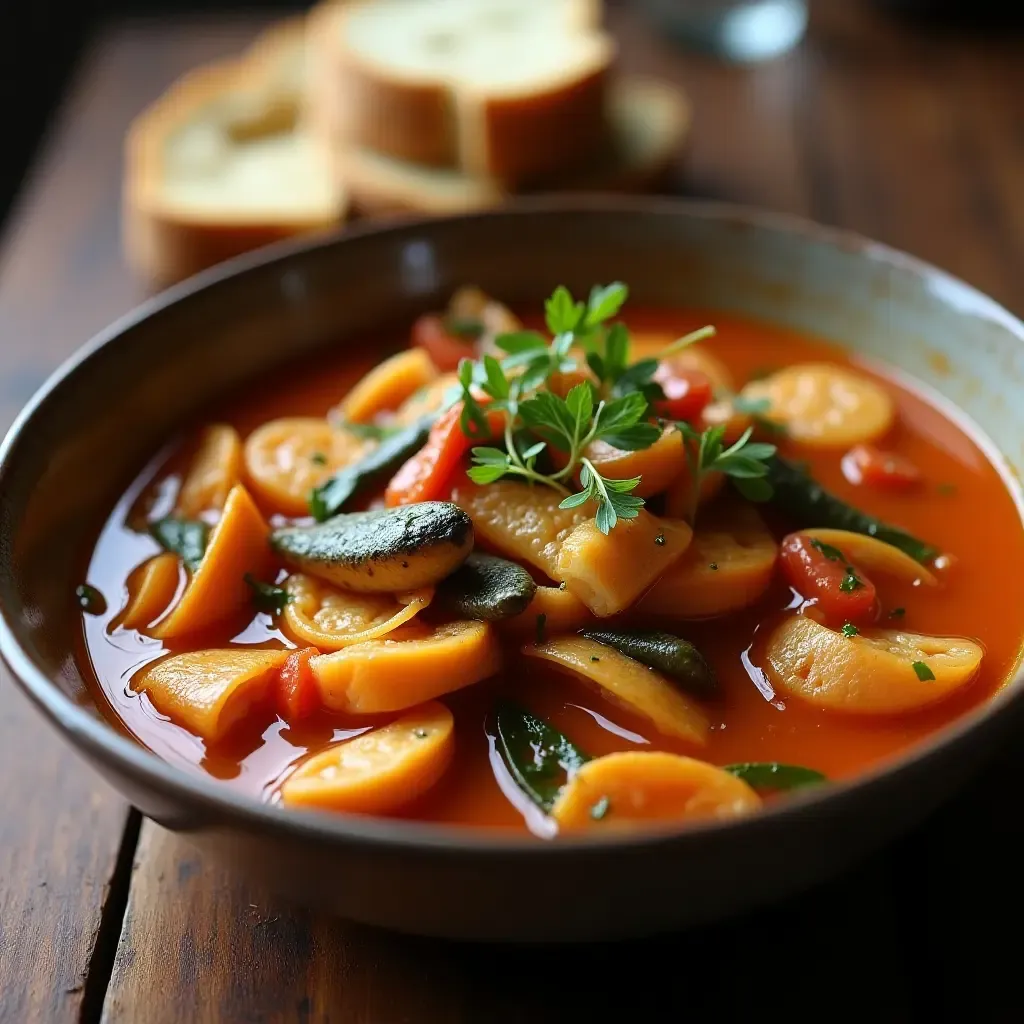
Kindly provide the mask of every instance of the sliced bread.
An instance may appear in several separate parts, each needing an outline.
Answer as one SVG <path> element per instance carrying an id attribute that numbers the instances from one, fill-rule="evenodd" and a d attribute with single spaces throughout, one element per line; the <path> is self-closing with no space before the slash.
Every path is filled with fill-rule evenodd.
<path id="1" fill-rule="evenodd" d="M 605 146 L 607 85 L 616 47 L 599 26 L 601 7 L 597 0 L 359 0 L 322 7 L 310 20 L 310 46 L 317 69 L 310 95 L 316 123 L 324 127 L 334 145 L 363 149 L 406 162 L 449 169 L 502 182 L 504 187 L 515 188 L 585 165 Z"/>
<path id="2" fill-rule="evenodd" d="M 540 181 L 531 191 L 537 193 L 560 191 L 592 192 L 641 191 L 657 184 L 670 168 L 686 136 L 690 121 L 690 104 L 683 93 L 659 81 L 627 77 L 614 84 L 610 95 L 609 114 L 610 152 L 584 170 Z M 511 197 L 504 184 L 492 178 L 476 178 L 451 169 L 429 168 L 389 158 L 364 148 L 339 149 L 335 154 L 336 171 L 341 175 L 354 207 L 366 214 L 409 213 L 448 214 L 495 206 Z"/>
<path id="3" fill-rule="evenodd" d="M 133 268 L 158 286 L 168 284 L 235 255 L 296 234 L 326 228 L 344 218 L 347 199 L 322 143 L 301 123 L 305 29 L 296 23 L 285 23 L 261 38 L 244 57 L 203 67 L 185 76 L 134 121 L 126 140 L 123 200 L 123 235 L 126 257 Z"/>

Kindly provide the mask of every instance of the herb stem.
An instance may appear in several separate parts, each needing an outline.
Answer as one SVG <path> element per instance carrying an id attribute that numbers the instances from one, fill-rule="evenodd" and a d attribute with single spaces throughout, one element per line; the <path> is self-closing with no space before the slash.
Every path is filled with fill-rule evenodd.
<path id="1" fill-rule="evenodd" d="M 677 339 L 656 354 L 654 358 L 663 359 L 699 341 L 715 336 L 716 328 L 712 325 L 707 325 Z"/>

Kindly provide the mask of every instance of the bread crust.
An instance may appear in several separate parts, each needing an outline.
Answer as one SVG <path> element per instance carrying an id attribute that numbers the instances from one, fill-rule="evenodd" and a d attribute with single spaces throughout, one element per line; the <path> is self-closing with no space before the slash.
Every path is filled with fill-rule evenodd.
<path id="1" fill-rule="evenodd" d="M 500 181 L 505 188 L 516 189 L 585 164 L 605 145 L 607 83 L 615 58 L 615 43 L 600 30 L 601 5 L 593 0 L 569 0 L 565 21 L 587 42 L 578 64 L 527 89 L 474 88 L 446 80 L 442 75 L 401 74 L 379 65 L 347 43 L 346 24 L 373 3 L 334 4 L 315 10 L 310 22 L 310 43 L 318 69 L 310 98 L 318 128 L 332 146 L 372 151 L 397 160 L 437 168 L 450 168 Z"/>
<path id="2" fill-rule="evenodd" d="M 173 204 L 162 192 L 165 146 L 172 133 L 195 119 L 204 108 L 235 101 L 230 135 L 238 144 L 261 135 L 297 129 L 301 94 L 279 75 L 285 47 L 301 46 L 305 28 L 294 19 L 269 29 L 242 58 L 219 61 L 187 73 L 132 122 L 125 140 L 122 200 L 122 242 L 126 259 L 132 269 L 158 287 L 173 283 L 223 260 L 293 235 L 330 227 L 344 217 L 346 204 L 342 187 L 335 183 L 333 205 L 316 214 L 245 214 L 199 210 Z M 329 156 L 324 152 L 325 175 L 330 176 Z"/>

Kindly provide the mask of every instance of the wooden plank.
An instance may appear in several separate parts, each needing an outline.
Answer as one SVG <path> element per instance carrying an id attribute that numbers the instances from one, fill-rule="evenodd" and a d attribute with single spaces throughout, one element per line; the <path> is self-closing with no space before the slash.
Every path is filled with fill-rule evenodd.
<path id="1" fill-rule="evenodd" d="M 841 991 L 852 1020 L 869 1015 L 884 1022 L 910 1019 L 886 865 L 877 859 L 851 877 L 777 910 L 667 940 L 573 948 L 511 949 L 398 937 L 286 909 L 244 886 L 225 865 L 209 862 L 148 821 L 140 843 L 124 928 L 103 1017 L 104 1024 L 132 1024 L 144 1006 L 147 1024 L 303 1021 L 339 1024 L 515 1024 L 561 1024 L 566 1020 L 743 1019 L 775 1011 L 797 1021 L 816 1018 L 826 994 Z M 871 974 L 849 987 L 849 967 L 863 959 L 870 942 Z"/>
<path id="2" fill-rule="evenodd" d="M 118 235 L 119 144 L 130 117 L 187 65 L 236 49 L 254 33 L 252 19 L 209 26 L 131 29 L 89 55 L 13 215 L 0 262 L 0 430 L 6 428 L 35 387 L 84 340 L 144 297 L 122 266 Z M 4 878 L 0 890 L 0 1020 L 10 1022 L 93 1020 L 102 1001 L 109 965 L 118 933 L 134 835 L 127 805 L 83 766 L 28 706 L 4 674 L 0 674 L 0 856 Z M 129 856 L 120 875 L 117 864 L 124 851 Z M 139 37 L 150 40 L 148 48 L 135 45 Z"/>

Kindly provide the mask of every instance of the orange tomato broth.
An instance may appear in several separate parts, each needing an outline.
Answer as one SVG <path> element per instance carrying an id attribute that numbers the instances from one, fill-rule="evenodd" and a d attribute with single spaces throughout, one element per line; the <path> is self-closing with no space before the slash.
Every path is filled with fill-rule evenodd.
<path id="1" fill-rule="evenodd" d="M 780 761 L 813 767 L 833 779 L 847 777 L 902 752 L 998 691 L 1020 657 L 1024 600 L 1024 534 L 1018 509 L 1002 478 L 976 442 L 928 401 L 841 349 L 788 330 L 711 311 L 630 310 L 625 318 L 637 340 L 633 356 L 642 355 L 644 332 L 674 337 L 714 322 L 718 335 L 706 345 L 730 368 L 738 388 L 763 368 L 811 361 L 850 366 L 883 385 L 897 405 L 896 424 L 880 444 L 907 457 L 922 471 L 924 485 L 904 492 L 850 485 L 840 469 L 843 450 L 816 450 L 781 442 L 781 452 L 806 461 L 816 479 L 842 498 L 872 514 L 900 525 L 954 556 L 941 587 L 931 590 L 876 578 L 884 608 L 905 607 L 905 617 L 888 625 L 917 632 L 971 637 L 981 642 L 986 653 L 975 681 L 940 705 L 899 717 L 870 719 L 816 710 L 793 699 L 766 698 L 751 679 L 760 658 L 759 640 L 795 596 L 780 579 L 758 605 L 716 621 L 668 626 L 697 645 L 718 674 L 721 696 L 702 703 L 714 723 L 708 746 L 698 749 L 662 736 L 642 720 L 599 696 L 594 690 L 533 659 L 524 667 L 513 645 L 503 675 L 443 697 L 456 721 L 456 758 L 438 785 L 398 817 L 520 830 L 539 827 L 538 813 L 516 788 L 495 750 L 489 716 L 498 695 L 509 695 L 556 726 L 592 756 L 633 748 L 677 751 L 718 764 L 748 761 Z M 162 643 L 125 630 L 108 634 L 106 626 L 126 603 L 128 574 L 159 549 L 151 538 L 124 525 L 130 508 L 141 493 L 170 493 L 183 461 L 164 455 L 141 476 L 111 514 L 92 555 L 87 579 L 105 595 L 110 609 L 102 616 L 84 615 L 82 666 L 104 711 L 125 733 L 185 770 L 205 772 L 259 799 L 274 799 L 277 785 L 306 754 L 364 730 L 377 720 L 319 713 L 292 727 L 268 710 L 256 711 L 215 749 L 157 713 L 147 697 L 130 691 L 131 676 L 165 652 L 243 644 L 296 646 L 275 629 L 269 616 L 255 612 L 183 641 Z M 303 366 L 219 405 L 209 418 L 233 424 L 243 437 L 264 422 L 284 415 L 324 415 L 388 348 L 353 344 L 338 352 L 334 366 L 312 372 Z M 793 528 L 767 514 L 777 538 Z"/>

